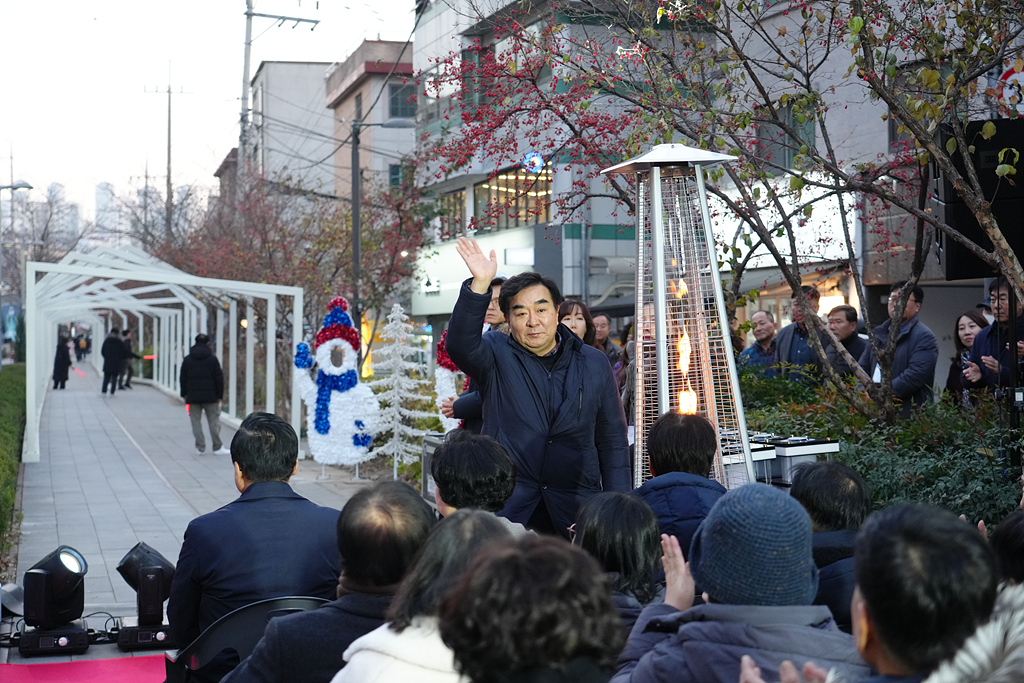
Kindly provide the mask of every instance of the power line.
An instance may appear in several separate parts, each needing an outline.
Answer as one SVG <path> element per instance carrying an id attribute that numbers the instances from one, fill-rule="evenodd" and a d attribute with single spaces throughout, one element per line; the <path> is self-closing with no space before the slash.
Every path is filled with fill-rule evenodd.
<path id="1" fill-rule="evenodd" d="M 379 101 L 384 90 L 390 84 L 389 81 L 394 74 L 401 59 L 412 40 L 413 36 L 423 14 L 419 13 L 416 17 L 414 25 L 398 56 L 393 63 L 391 69 L 387 75 L 373 102 L 369 105 L 363 117 L 364 121 L 367 115 L 375 106 Z M 328 155 L 319 161 L 314 163 L 313 166 L 322 164 L 333 157 L 340 149 L 352 139 L 354 133 L 350 132 L 348 136 Z M 295 170 L 305 170 L 301 168 Z"/>

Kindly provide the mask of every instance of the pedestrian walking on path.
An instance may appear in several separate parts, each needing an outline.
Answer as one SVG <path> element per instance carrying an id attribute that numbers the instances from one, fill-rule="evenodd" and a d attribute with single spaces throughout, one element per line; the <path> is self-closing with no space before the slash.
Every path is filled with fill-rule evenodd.
<path id="1" fill-rule="evenodd" d="M 186 403 L 194 437 L 197 452 L 202 455 L 205 451 L 205 442 L 202 426 L 202 415 L 206 415 L 214 454 L 218 455 L 229 454 L 228 450 L 223 448 L 219 431 L 220 403 L 223 396 L 223 373 L 218 360 L 213 354 L 209 344 L 210 340 L 206 334 L 198 334 L 195 338 L 195 344 L 183 361 L 180 373 L 180 392 Z"/>
<path id="2" fill-rule="evenodd" d="M 110 394 L 112 398 L 118 386 L 118 377 L 121 371 L 125 358 L 125 348 L 118 329 L 112 329 L 105 339 L 101 348 L 101 354 L 104 360 L 103 369 L 104 375 L 102 389 L 102 393 L 106 395 L 109 383 Z"/>
<path id="3" fill-rule="evenodd" d="M 54 389 L 65 389 L 65 384 L 68 379 L 69 368 L 72 364 L 66 338 L 60 337 L 57 345 L 53 370 Z"/>

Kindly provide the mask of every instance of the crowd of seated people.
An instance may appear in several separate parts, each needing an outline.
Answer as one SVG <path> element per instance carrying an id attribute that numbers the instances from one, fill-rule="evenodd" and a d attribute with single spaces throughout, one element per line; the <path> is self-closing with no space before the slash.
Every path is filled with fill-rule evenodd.
<path id="1" fill-rule="evenodd" d="M 334 537 L 314 554 L 303 546 L 328 512 L 295 495 L 285 483 L 294 468 L 287 425 L 263 414 L 247 424 L 232 446 L 241 498 L 232 506 L 257 510 L 265 528 L 253 529 L 223 513 L 190 526 L 188 553 L 215 553 L 216 564 L 191 556 L 170 615 L 172 622 L 182 614 L 203 616 L 208 594 L 217 592 L 218 602 L 244 601 L 247 595 L 225 595 L 204 566 L 230 573 L 220 551 L 197 544 L 214 522 L 238 533 L 262 532 L 261 544 L 293 555 L 265 558 L 269 593 L 323 594 L 318 580 L 294 587 L 279 576 L 282 568 L 336 562 L 335 598 L 316 610 L 272 619 L 253 653 L 223 679 L 229 683 L 284 681 L 399 683 L 603 683 L 817 681 L 884 683 L 999 683 L 1024 680 L 1024 509 L 999 521 L 989 538 L 948 510 L 920 505 L 894 505 L 869 514 L 872 499 L 860 474 L 843 464 L 820 461 L 797 471 L 791 494 L 759 483 L 727 491 L 710 478 L 715 434 L 703 417 L 666 415 L 652 427 L 648 453 L 654 478 L 632 493 L 604 492 L 581 503 L 568 536 L 540 534 L 509 526 L 498 514 L 515 487 L 516 468 L 505 449 L 491 437 L 454 433 L 436 450 L 432 464 L 438 513 L 408 484 L 380 482 L 357 492 L 335 518 Z M 278 448 L 259 448 L 261 439 Z"/>

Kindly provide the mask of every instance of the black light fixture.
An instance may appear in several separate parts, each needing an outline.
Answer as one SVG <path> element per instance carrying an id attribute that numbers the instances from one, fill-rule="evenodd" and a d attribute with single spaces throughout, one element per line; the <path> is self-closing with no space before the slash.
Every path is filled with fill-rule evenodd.
<path id="1" fill-rule="evenodd" d="M 66 653 L 81 653 L 88 649 L 88 636 L 84 622 L 72 623 L 80 619 L 84 610 L 84 577 L 88 569 L 87 563 L 81 553 L 71 547 L 62 545 L 31 567 L 24 575 L 24 618 L 26 625 L 34 628 L 23 633 L 19 645 L 19 650 L 22 655 Z"/>
<path id="2" fill-rule="evenodd" d="M 175 569 L 172 563 L 144 542 L 140 542 L 123 557 L 116 569 L 137 594 L 138 626 L 123 625 L 118 632 L 118 647 L 125 651 L 152 648 L 165 649 L 174 645 L 170 642 L 168 626 L 163 622 L 163 602 L 168 599 Z"/>

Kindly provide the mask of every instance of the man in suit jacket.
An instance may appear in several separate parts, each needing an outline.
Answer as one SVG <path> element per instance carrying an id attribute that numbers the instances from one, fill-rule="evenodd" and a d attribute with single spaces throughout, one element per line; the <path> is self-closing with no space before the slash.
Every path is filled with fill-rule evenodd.
<path id="1" fill-rule="evenodd" d="M 274 414 L 252 413 L 244 421 L 230 444 L 235 483 L 241 494 L 234 502 L 191 521 L 185 533 L 167 607 L 170 630 L 179 647 L 185 647 L 219 618 L 238 608 L 268 598 L 297 595 L 334 599 L 341 564 L 334 536 L 340 511 L 316 505 L 295 493 L 287 482 L 297 469 L 298 438 L 289 424 Z M 218 681 L 225 671 L 219 666 L 217 673 L 199 677 Z"/>
<path id="2" fill-rule="evenodd" d="M 402 482 L 384 481 L 356 493 L 343 508 L 337 525 L 337 541 L 345 569 L 341 579 L 338 599 L 316 610 L 297 613 L 271 620 L 252 654 L 224 679 L 222 683 L 302 681 L 306 683 L 328 683 L 345 664 L 343 653 L 353 641 L 381 626 L 399 583 L 436 521 L 433 511 L 418 492 Z"/>

